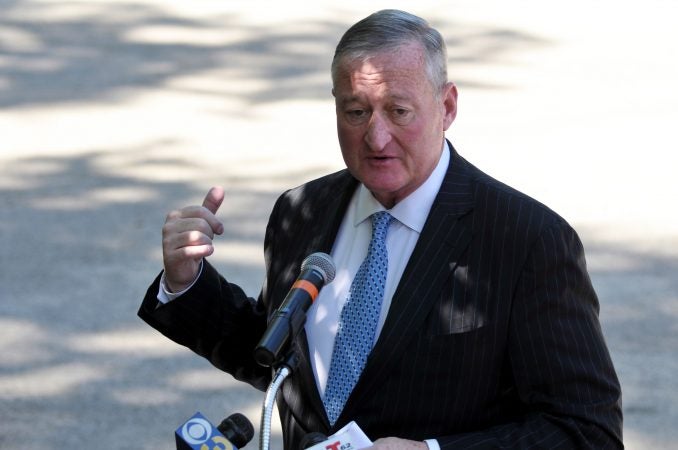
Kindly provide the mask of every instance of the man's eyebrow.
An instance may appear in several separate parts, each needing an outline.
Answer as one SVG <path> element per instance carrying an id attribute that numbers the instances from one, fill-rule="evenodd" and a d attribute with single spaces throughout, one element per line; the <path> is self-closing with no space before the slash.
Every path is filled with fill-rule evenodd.
<path id="1" fill-rule="evenodd" d="M 360 97 L 356 95 L 348 95 L 350 96 L 346 96 L 338 97 L 337 99 L 339 104 L 343 106 L 349 103 L 356 102 L 360 101 Z"/>
<path id="2" fill-rule="evenodd" d="M 347 95 L 343 96 L 337 97 L 337 103 L 342 106 L 354 102 L 361 102 L 362 100 L 361 96 L 355 95 Z M 397 101 L 408 102 L 412 101 L 412 97 L 407 95 L 395 93 L 389 93 L 386 97 L 391 101 Z"/>

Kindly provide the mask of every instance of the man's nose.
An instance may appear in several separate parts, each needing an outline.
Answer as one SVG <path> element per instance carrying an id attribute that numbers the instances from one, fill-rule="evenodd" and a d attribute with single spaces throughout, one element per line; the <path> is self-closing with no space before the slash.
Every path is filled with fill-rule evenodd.
<path id="1" fill-rule="evenodd" d="M 369 147 L 374 151 L 381 151 L 390 141 L 392 137 L 388 122 L 379 114 L 373 113 L 371 118 L 364 138 Z"/>

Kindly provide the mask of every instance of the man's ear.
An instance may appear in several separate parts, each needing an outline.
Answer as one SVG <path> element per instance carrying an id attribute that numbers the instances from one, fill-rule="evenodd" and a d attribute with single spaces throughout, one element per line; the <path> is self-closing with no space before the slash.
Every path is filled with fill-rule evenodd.
<path id="1" fill-rule="evenodd" d="M 447 130 L 455 119 L 457 112 L 457 100 L 458 94 L 456 86 L 453 82 L 449 82 L 444 86 L 442 96 L 444 112 L 443 123 L 443 131 Z"/>

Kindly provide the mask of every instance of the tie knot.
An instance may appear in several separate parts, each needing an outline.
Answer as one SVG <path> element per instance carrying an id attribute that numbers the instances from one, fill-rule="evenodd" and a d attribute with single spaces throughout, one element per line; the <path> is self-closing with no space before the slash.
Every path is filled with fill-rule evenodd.
<path id="1" fill-rule="evenodd" d="M 374 213 L 371 217 L 373 230 L 372 233 L 372 240 L 377 240 L 384 241 L 386 236 L 387 231 L 392 218 L 392 217 L 388 212 L 384 211 Z"/>

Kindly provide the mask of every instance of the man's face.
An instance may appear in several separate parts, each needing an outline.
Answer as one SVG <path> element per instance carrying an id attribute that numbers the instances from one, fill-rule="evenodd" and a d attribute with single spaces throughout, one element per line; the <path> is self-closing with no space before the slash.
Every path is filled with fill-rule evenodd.
<path id="1" fill-rule="evenodd" d="M 390 208 L 423 184 L 436 166 L 442 150 L 444 134 L 456 116 L 456 87 L 449 82 L 437 96 L 426 73 L 423 51 L 419 44 L 409 44 L 394 51 L 376 55 L 365 61 L 343 61 L 338 70 L 333 91 L 336 108 L 338 137 L 344 160 L 350 172 L 366 186 L 383 206 Z"/>

